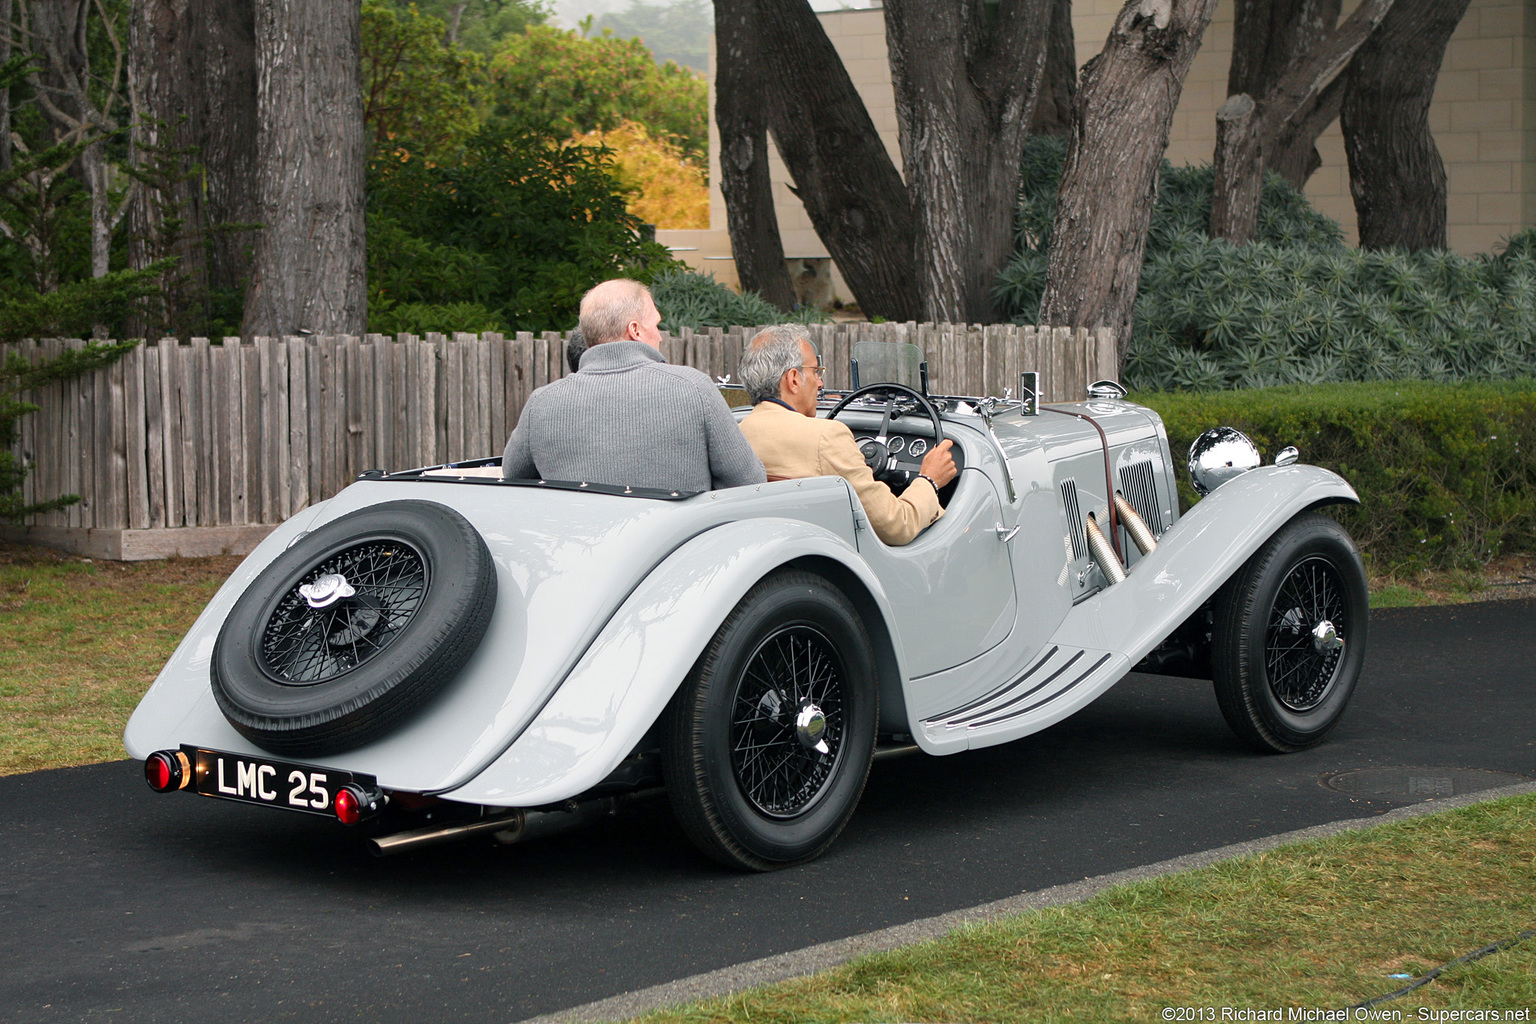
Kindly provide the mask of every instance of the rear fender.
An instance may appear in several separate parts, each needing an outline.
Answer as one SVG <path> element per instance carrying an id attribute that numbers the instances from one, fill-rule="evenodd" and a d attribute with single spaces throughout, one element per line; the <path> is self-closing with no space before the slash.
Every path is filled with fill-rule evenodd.
<path id="1" fill-rule="evenodd" d="M 1204 498 L 1158 539 L 1156 550 L 1135 563 L 1127 579 L 1073 608 L 1049 642 L 1066 647 L 1124 653 L 1134 665 L 1210 598 L 1274 533 L 1301 511 L 1327 504 L 1360 502 L 1357 494 L 1341 476 L 1317 466 L 1260 467 L 1229 480 Z"/>
<path id="2" fill-rule="evenodd" d="M 124 747 L 131 757 L 141 760 L 167 744 L 166 735 L 176 735 L 187 717 L 193 713 L 193 704 L 177 683 L 189 674 L 207 680 L 209 662 L 219 627 L 240 595 L 275 558 L 312 528 L 325 512 L 328 502 L 322 501 L 295 514 L 272 530 L 241 563 L 204 608 L 148 690 L 124 730 Z M 221 721 L 222 734 L 232 746 L 242 743 L 238 733 Z"/>
<path id="3" fill-rule="evenodd" d="M 787 563 L 834 563 L 866 589 L 867 600 L 851 595 L 857 607 L 872 602 L 886 623 L 891 622 L 890 605 L 878 582 L 849 544 L 830 532 L 802 522 L 780 519 L 756 519 L 725 524 L 691 539 L 657 566 L 625 601 L 548 702 L 512 745 L 483 771 L 461 787 L 441 794 L 448 799 L 497 806 L 540 806 L 576 796 L 605 779 L 636 746 L 656 720 L 724 619 L 756 582 Z M 893 664 L 900 675 L 904 661 L 898 637 L 886 627 L 890 647 L 879 660 Z"/>

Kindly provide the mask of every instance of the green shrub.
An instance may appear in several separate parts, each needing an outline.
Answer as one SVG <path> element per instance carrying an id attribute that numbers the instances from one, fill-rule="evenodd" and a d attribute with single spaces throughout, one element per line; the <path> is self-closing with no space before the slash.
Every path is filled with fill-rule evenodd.
<path id="1" fill-rule="evenodd" d="M 20 400 L 21 393 L 56 382 L 70 380 L 110 365 L 138 345 L 138 340 L 102 344 L 90 343 L 79 349 L 68 349 L 52 357 L 33 362 L 18 352 L 10 351 L 0 363 L 0 522 L 18 521 L 27 516 L 57 510 L 79 502 L 79 494 L 58 495 L 31 503 L 24 502 L 21 493 L 23 482 L 33 467 L 19 459 L 13 448 L 19 433 L 18 422 L 21 417 L 38 410 L 38 405 Z"/>
<path id="2" fill-rule="evenodd" d="M 470 140 L 459 159 L 443 164 L 376 153 L 370 164 L 368 201 L 370 214 L 369 303 L 475 304 L 495 314 L 508 329 L 539 331 L 574 327 L 579 297 L 594 284 L 619 275 L 647 280 L 658 271 L 675 265 L 663 247 L 639 237 L 640 222 L 625 209 L 626 190 L 613 174 L 607 150 L 573 144 L 538 127 L 483 128 Z"/>
<path id="3" fill-rule="evenodd" d="M 1204 430 L 1218 424 L 1236 427 L 1252 438 L 1269 461 L 1286 444 L 1299 447 L 1302 461 L 1337 471 L 1357 490 L 1363 504 L 1332 509 L 1367 554 L 1374 571 L 1391 574 L 1425 569 L 1477 568 L 1502 552 L 1536 551 L 1536 380 L 1441 385 L 1410 381 L 1284 387 L 1224 394 L 1150 393 L 1134 397 L 1162 414 L 1179 472 L 1182 505 L 1197 500 L 1181 467 L 1191 442 Z"/>
<path id="4" fill-rule="evenodd" d="M 1137 389 L 1203 391 L 1332 381 L 1422 379 L 1447 381 L 1536 375 L 1536 230 L 1517 236 L 1496 256 L 1465 257 L 1444 250 L 1415 253 L 1365 251 L 1345 248 L 1338 225 L 1310 208 L 1302 195 L 1273 175 L 1265 180 L 1257 239 L 1238 247 L 1207 237 L 1212 177 L 1210 167 L 1173 167 L 1165 162 L 1151 226 L 1123 377 Z M 1063 144 L 1042 138 L 1028 145 L 1018 224 L 1018 252 L 997 285 L 998 301 L 1015 322 L 1034 323 L 1043 287 Z"/>
<path id="5" fill-rule="evenodd" d="M 370 305 L 368 319 L 370 332 L 393 336 L 402 333 L 418 335 L 434 332 L 450 335 L 456 332 L 482 333 L 489 332 L 506 333 L 506 326 L 497 314 L 477 303 L 467 302 L 441 304 L 421 303 L 407 303 L 395 304 L 383 300 Z"/>
<path id="6" fill-rule="evenodd" d="M 682 269 L 669 269 L 654 275 L 650 285 L 658 310 L 662 314 L 661 329 L 674 332 L 685 326 L 696 329 L 707 327 L 756 326 L 786 322 L 809 323 L 824 322 L 828 317 L 813 306 L 801 306 L 787 315 L 754 292 L 737 293 L 716 281 L 713 276 Z"/>

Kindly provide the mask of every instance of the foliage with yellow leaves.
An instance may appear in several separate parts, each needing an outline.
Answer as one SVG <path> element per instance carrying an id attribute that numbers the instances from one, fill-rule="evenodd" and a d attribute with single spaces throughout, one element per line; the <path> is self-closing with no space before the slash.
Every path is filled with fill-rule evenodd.
<path id="1" fill-rule="evenodd" d="M 603 146 L 611 151 L 619 180 L 636 194 L 628 204 L 629 211 L 644 222 L 663 229 L 707 229 L 709 225 L 709 199 L 705 170 L 683 156 L 681 149 L 669 137 L 653 135 L 643 124 L 626 120 L 613 130 L 579 133 L 574 137 L 582 146 Z"/>

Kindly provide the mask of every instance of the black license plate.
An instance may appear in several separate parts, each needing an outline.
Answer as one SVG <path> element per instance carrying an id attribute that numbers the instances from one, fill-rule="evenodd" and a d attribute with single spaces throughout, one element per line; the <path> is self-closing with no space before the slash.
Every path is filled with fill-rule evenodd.
<path id="1" fill-rule="evenodd" d="M 376 787 L 375 777 L 331 768 L 184 746 L 182 750 L 194 765 L 194 787 L 200 795 L 315 814 L 333 815 L 335 794 L 343 787 L 355 783 L 369 790 Z"/>

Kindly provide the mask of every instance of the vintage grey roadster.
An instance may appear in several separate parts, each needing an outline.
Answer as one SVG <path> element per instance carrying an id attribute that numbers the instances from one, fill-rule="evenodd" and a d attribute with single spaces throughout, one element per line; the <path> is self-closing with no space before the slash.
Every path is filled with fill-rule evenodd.
<path id="1" fill-rule="evenodd" d="M 485 832 L 509 842 L 611 810 L 617 801 L 663 789 L 683 829 L 705 854 L 735 867 L 770 870 L 826 851 L 855 810 L 876 752 L 904 748 L 940 756 L 1023 738 L 1070 716 L 1133 671 L 1211 679 L 1222 714 L 1240 738 L 1261 751 L 1293 751 L 1318 743 L 1339 722 L 1363 665 L 1368 621 L 1365 571 L 1352 539 L 1318 508 L 1359 499 L 1345 480 L 1284 450 L 1264 466 L 1255 445 L 1231 428 L 1211 429 L 1193 445 L 1186 463 L 1202 499 L 1181 515 L 1172 452 L 1160 417 L 1102 381 L 1079 403 L 1038 405 L 1034 374 L 1021 374 L 1019 397 L 929 396 L 919 352 L 864 351 L 864 386 L 826 396 L 819 413 L 848 423 L 872 469 L 899 489 L 937 439 L 950 438 L 959 474 L 940 494 L 946 514 L 906 547 L 877 540 L 849 483 L 837 477 L 786 480 L 693 494 L 573 481 L 501 480 L 497 459 L 392 473 L 375 471 L 283 523 L 256 548 L 213 599 L 138 706 L 124 736 L 152 787 L 323 815 L 358 825 L 379 853 Z"/>

